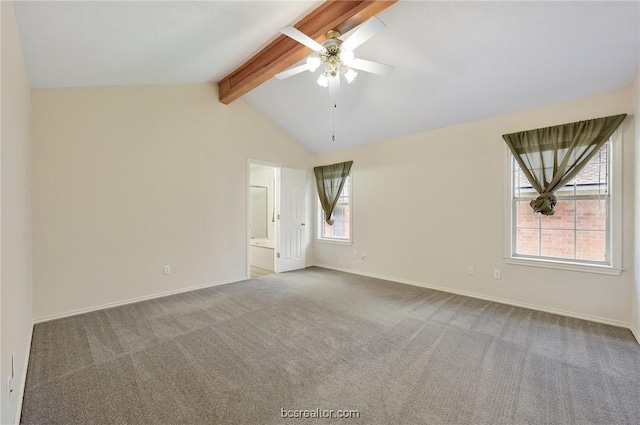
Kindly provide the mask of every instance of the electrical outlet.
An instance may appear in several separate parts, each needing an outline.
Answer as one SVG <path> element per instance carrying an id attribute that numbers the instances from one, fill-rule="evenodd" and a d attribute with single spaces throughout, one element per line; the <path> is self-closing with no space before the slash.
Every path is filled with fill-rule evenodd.
<path id="1" fill-rule="evenodd" d="M 357 251 L 353 251 L 353 258 L 356 259 L 358 258 L 358 255 Z"/>
<path id="2" fill-rule="evenodd" d="M 169 275 L 171 272 L 171 266 L 169 265 L 165 265 L 163 269 L 164 276 L 165 275 Z"/>
<path id="3" fill-rule="evenodd" d="M 6 392 L 7 404 L 12 404 L 13 398 L 13 381 L 11 376 L 10 375 L 7 379 L 6 384 Z"/>
<path id="4" fill-rule="evenodd" d="M 474 275 L 475 272 L 474 267 L 475 266 L 467 266 L 467 274 L 470 275 Z"/>
<path id="5" fill-rule="evenodd" d="M 501 270 L 497 269 L 494 269 L 494 279 L 501 279 Z"/>

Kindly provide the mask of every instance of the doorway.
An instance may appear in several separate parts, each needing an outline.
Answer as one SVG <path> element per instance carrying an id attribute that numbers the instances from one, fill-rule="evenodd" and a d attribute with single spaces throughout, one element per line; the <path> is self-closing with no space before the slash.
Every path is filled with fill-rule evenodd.
<path id="1" fill-rule="evenodd" d="M 306 267 L 306 171 L 286 168 L 272 163 L 250 159 L 248 163 L 247 214 L 248 219 L 247 264 L 247 277 L 254 279 L 271 274 L 301 269 Z"/>

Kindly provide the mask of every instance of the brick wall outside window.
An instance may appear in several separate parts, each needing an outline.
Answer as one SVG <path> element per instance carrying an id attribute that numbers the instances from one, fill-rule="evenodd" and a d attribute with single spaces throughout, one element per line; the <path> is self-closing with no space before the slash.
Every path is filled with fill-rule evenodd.
<path id="1" fill-rule="evenodd" d="M 557 202 L 555 215 L 551 216 L 543 216 L 533 212 L 528 201 L 517 201 L 516 254 L 602 262 L 606 261 L 606 200 L 566 200 Z"/>

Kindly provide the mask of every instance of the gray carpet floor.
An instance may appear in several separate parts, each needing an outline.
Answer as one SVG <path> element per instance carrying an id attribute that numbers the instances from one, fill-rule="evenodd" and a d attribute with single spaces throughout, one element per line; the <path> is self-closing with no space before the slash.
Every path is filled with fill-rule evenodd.
<path id="1" fill-rule="evenodd" d="M 330 424 L 640 424 L 640 348 L 628 330 L 401 284 L 312 267 L 303 271 L 272 275 L 43 323 L 35 326 L 22 414 L 23 424 Z M 282 419 L 280 409 L 357 409 L 360 418 L 342 419 Z"/>

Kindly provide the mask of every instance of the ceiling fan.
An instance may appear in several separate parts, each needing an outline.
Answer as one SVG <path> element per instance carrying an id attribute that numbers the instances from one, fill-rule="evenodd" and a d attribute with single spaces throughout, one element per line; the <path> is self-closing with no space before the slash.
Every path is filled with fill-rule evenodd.
<path id="1" fill-rule="evenodd" d="M 322 72 L 317 81 L 318 85 L 329 88 L 329 94 L 334 97 L 339 93 L 341 76 L 345 78 L 347 83 L 351 83 L 358 74 L 355 70 L 362 71 L 384 76 L 390 74 L 396 67 L 354 57 L 354 49 L 366 42 L 386 25 L 376 17 L 372 17 L 365 22 L 352 34 L 344 40 L 340 40 L 341 34 L 336 30 L 327 31 L 327 41 L 321 44 L 292 26 L 283 27 L 280 32 L 315 51 L 306 60 L 304 64 L 292 67 L 276 75 L 277 79 L 284 79 L 305 71 L 313 72 L 323 65 Z"/>

